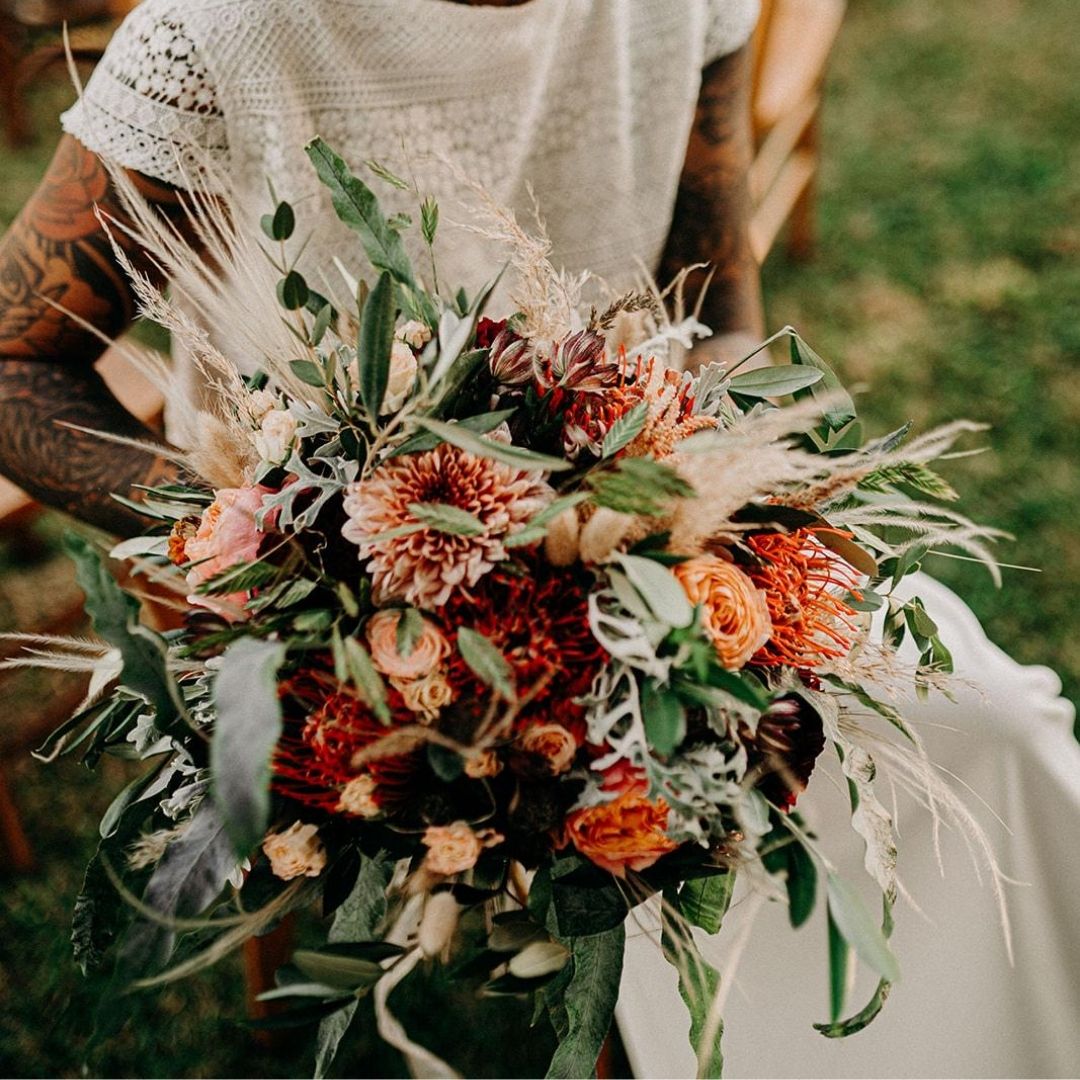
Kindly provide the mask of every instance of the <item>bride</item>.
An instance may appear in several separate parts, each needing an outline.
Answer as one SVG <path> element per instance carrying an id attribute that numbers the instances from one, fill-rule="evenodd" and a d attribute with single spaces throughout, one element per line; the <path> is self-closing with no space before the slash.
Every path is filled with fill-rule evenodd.
<path id="1" fill-rule="evenodd" d="M 751 156 L 747 44 L 758 15 L 755 0 L 306 0 L 145 0 L 120 28 L 77 105 L 62 118 L 66 134 L 42 183 L 0 245 L 0 470 L 36 498 L 117 534 L 136 530 L 139 519 L 107 494 L 168 477 L 169 463 L 52 423 L 56 419 L 139 438 L 152 435 L 120 407 L 93 368 L 103 349 L 92 329 L 117 336 L 134 318 L 133 295 L 93 209 L 123 217 L 102 158 L 124 167 L 142 195 L 185 231 L 179 187 L 209 160 L 202 184 L 226 184 L 255 220 L 275 196 L 300 206 L 314 229 L 299 267 L 326 265 L 325 253 L 348 243 L 303 154 L 304 143 L 319 133 L 349 161 L 380 160 L 433 194 L 450 217 L 467 218 L 468 176 L 524 219 L 540 206 L 557 264 L 624 288 L 626 266 L 644 265 L 662 282 L 686 266 L 707 262 L 717 267 L 701 317 L 717 333 L 690 353 L 689 365 L 739 357 L 764 336 L 759 282 L 748 239 L 747 169 Z M 909 913 L 903 954 L 912 956 L 893 1009 L 850 1045 L 831 1043 L 808 1030 L 824 1011 L 823 989 L 802 974 L 822 970 L 824 940 L 770 932 L 768 911 L 742 966 L 729 980 L 728 1012 L 748 1014 L 732 1024 L 727 1050 L 733 1073 L 818 1075 L 1061 1074 L 1080 1057 L 1078 985 L 1063 977 L 1062 955 L 1080 957 L 1077 924 L 1053 900 L 1068 887 L 1078 896 L 1077 868 L 1060 865 L 1052 896 L 1042 883 L 1050 842 L 1035 824 L 1080 808 L 1070 709 L 1052 672 L 1019 666 L 987 641 L 967 608 L 945 588 L 919 575 L 914 584 L 954 652 L 959 675 L 984 690 L 913 705 L 909 712 L 940 759 L 1005 815 L 1015 832 L 1000 841 L 1006 871 L 1039 883 L 1012 901 L 1020 964 L 1011 973 L 981 895 L 956 870 L 943 890 L 932 860 L 916 852 L 905 881 L 936 924 Z M 665 974 L 651 971 L 658 950 L 640 948 L 630 952 L 619 1015 L 631 1060 L 641 1074 L 678 1075 L 694 1067 L 680 1056 L 686 1024 Z M 499 259 L 474 230 L 446 230 L 440 258 L 444 276 L 476 289 L 484 267 Z M 807 796 L 807 817 L 844 812 L 824 778 Z M 902 812 L 907 842 L 932 832 L 916 807 Z M 389 192 L 389 212 L 411 210 L 407 194 Z M 750 897 L 733 911 L 732 922 L 749 924 Z M 167 436 L 181 447 L 187 435 L 173 423 Z M 725 950 L 739 933 L 737 925 L 720 939 Z"/>

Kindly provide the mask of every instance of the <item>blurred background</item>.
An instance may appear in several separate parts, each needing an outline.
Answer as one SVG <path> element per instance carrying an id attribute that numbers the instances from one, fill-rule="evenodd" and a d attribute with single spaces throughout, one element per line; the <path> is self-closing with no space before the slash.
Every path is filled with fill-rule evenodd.
<path id="1" fill-rule="evenodd" d="M 867 386 L 859 407 L 871 433 L 884 433 L 911 419 L 919 429 L 960 416 L 989 423 L 988 453 L 947 464 L 948 475 L 977 517 L 1018 537 L 998 548 L 1000 561 L 1039 568 L 1039 573 L 1007 569 L 1001 591 L 978 566 L 943 558 L 929 559 L 924 567 L 960 592 L 983 621 L 991 637 L 1019 660 L 1055 667 L 1073 701 L 1080 696 L 1080 624 L 1073 608 L 1079 595 L 1080 426 L 1080 175 L 1073 162 L 1080 123 L 1080 38 L 1076 33 L 1076 0 L 979 0 L 850 0 L 826 75 L 821 120 L 820 167 L 813 198 L 817 234 L 811 259 L 794 260 L 782 232 L 763 269 L 769 327 L 790 323 L 851 382 Z M 0 814 L 16 806 L 33 867 L 17 873 L 17 857 L 0 867 L 0 1073 L 7 1075 L 79 1075 L 93 1006 L 105 983 L 81 977 L 71 962 L 68 941 L 71 910 L 101 814 L 126 777 L 122 763 L 104 761 L 95 775 L 71 759 L 46 766 L 29 758 L 48 699 L 60 705 L 73 689 L 35 677 L 0 680 Z M 125 1035 L 94 1055 L 92 1072 L 107 1075 L 307 1075 L 311 1039 L 302 1033 L 270 1051 L 234 1027 L 245 1011 L 239 960 L 162 992 L 130 997 L 133 1021 Z M 51 515 L 5 517 L 0 504 L 0 631 L 52 624 L 79 601 L 70 570 L 56 548 L 65 523 Z M 0 97 L 0 228 L 6 227 L 41 176 L 59 133 L 58 117 L 73 95 L 62 64 L 29 73 L 19 92 L 25 112 Z M 405 1074 L 391 1057 L 363 1057 L 367 1037 L 361 1029 L 351 1061 L 368 1061 L 369 1075 Z M 108 21 L 77 28 L 75 45 L 91 54 L 108 37 Z M 24 17 L 36 5 L 0 0 L 0 14 L 21 6 Z M 474 1072 L 501 1072 L 490 1060 Z M 46 32 L 28 44 L 55 42 Z M 0 68 L 15 62 L 0 52 Z"/>

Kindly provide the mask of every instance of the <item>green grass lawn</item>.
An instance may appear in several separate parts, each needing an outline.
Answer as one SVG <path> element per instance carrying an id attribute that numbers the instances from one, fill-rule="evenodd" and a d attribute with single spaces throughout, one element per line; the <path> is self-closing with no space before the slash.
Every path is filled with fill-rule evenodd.
<path id="1" fill-rule="evenodd" d="M 960 416 L 988 422 L 988 454 L 952 462 L 947 473 L 978 517 L 1012 532 L 1018 540 L 1000 547 L 1000 560 L 1042 568 L 1040 574 L 1008 570 L 1000 592 L 979 567 L 937 558 L 926 567 L 963 593 L 997 642 L 1023 661 L 1047 663 L 1059 670 L 1074 701 L 1080 693 L 1080 625 L 1072 607 L 1080 593 L 1078 430 L 1080 426 L 1080 176 L 1072 162 L 1080 117 L 1080 40 L 1076 33 L 1077 0 L 981 0 L 975 5 L 925 0 L 853 0 L 828 85 L 818 258 L 798 267 L 775 255 L 764 270 L 770 325 L 792 324 L 851 381 L 867 385 L 860 407 L 872 430 L 884 432 L 911 418 L 921 427 Z M 46 767 L 26 760 L 15 768 L 16 791 L 43 859 L 38 873 L 0 885 L 0 1073 L 78 1075 L 92 1002 L 106 989 L 100 981 L 84 982 L 71 966 L 67 938 L 71 906 L 100 813 L 121 780 L 116 766 L 98 781 L 72 763 Z M 310 1041 L 301 1035 L 274 1051 L 259 1050 L 233 1022 L 244 1010 L 237 963 L 154 996 L 131 997 L 133 1023 L 125 1036 L 93 1061 L 93 1072 L 108 1075 L 305 1075 Z M 12 217 L 44 167 L 66 92 L 61 84 L 38 99 L 42 139 L 25 153 L 0 149 L 0 225 Z M 394 1060 L 364 1058 L 369 1074 L 398 1067 Z M 9 700 L 0 709 L 10 715 L 20 704 Z"/>

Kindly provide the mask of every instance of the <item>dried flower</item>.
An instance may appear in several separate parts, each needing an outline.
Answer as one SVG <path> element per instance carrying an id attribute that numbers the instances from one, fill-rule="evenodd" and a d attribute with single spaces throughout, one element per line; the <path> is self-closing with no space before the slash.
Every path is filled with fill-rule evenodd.
<path id="1" fill-rule="evenodd" d="M 376 603 L 400 597 L 417 606 L 429 608 L 444 604 L 456 589 L 471 587 L 508 555 L 502 540 L 516 532 L 553 497 L 552 489 L 536 474 L 487 458 L 482 458 L 445 443 L 431 451 L 394 459 L 376 469 L 369 479 L 350 485 L 343 504 L 349 519 L 341 534 L 358 546 L 372 576 Z M 409 507 L 417 503 L 446 503 L 475 517 L 484 531 L 477 534 L 452 533 L 421 522 Z M 415 524 L 416 531 L 382 540 L 379 535 Z"/>
<path id="2" fill-rule="evenodd" d="M 284 832 L 267 834 L 261 847 L 270 861 L 272 873 L 280 879 L 288 881 L 300 876 L 317 877 L 325 868 L 327 860 L 326 852 L 318 835 L 318 825 L 297 821 Z"/>
<path id="3" fill-rule="evenodd" d="M 718 657 L 725 668 L 734 671 L 744 666 L 769 638 L 772 629 L 766 597 L 746 574 L 731 562 L 711 555 L 702 555 L 677 565 L 674 572 L 692 603 L 702 606 L 705 629 L 714 643 Z"/>
<path id="4" fill-rule="evenodd" d="M 421 619 L 422 629 L 407 656 L 399 652 L 397 633 L 402 613 L 391 608 L 375 613 L 367 623 L 366 634 L 374 665 L 382 673 L 400 682 L 423 678 L 433 673 L 449 653 L 450 645 L 444 635 L 430 619 Z"/>
<path id="5" fill-rule="evenodd" d="M 580 523 L 577 508 L 570 506 L 565 509 L 549 524 L 545 540 L 544 549 L 547 559 L 553 566 L 564 567 L 569 566 L 577 560 L 579 552 Z"/>

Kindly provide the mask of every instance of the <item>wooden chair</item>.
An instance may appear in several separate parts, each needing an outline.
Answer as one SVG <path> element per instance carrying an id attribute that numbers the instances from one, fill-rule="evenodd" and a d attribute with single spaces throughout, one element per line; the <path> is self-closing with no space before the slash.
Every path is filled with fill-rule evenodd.
<path id="1" fill-rule="evenodd" d="M 842 22 L 847 0 L 762 0 L 760 17 L 753 41 L 752 117 L 756 149 L 749 180 L 752 201 L 751 242 L 757 260 L 763 263 L 785 224 L 789 223 L 787 248 L 792 258 L 805 259 L 813 253 L 815 239 L 814 224 L 815 185 L 819 161 L 821 88 L 831 51 Z"/>

